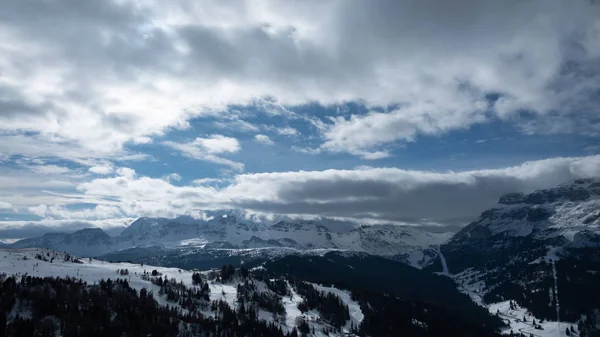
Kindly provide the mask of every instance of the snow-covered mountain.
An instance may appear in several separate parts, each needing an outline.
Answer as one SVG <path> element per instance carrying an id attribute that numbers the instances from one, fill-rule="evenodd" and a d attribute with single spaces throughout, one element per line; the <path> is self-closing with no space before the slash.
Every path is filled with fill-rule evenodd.
<path id="1" fill-rule="evenodd" d="M 450 237 L 451 233 L 434 233 L 426 232 L 414 227 L 389 225 L 361 226 L 352 230 L 343 232 L 331 231 L 319 221 L 283 219 L 272 223 L 257 222 L 247 219 L 239 211 L 215 213 L 207 219 L 195 219 L 186 216 L 173 219 L 161 218 L 139 218 L 128 226 L 119 236 L 110 237 L 100 229 L 87 229 L 71 233 L 58 233 L 46 234 L 40 237 L 25 239 L 14 243 L 11 247 L 20 248 L 41 247 L 86 256 L 98 256 L 130 248 L 157 246 L 167 249 L 241 249 L 264 248 L 291 248 L 299 250 L 330 249 L 366 252 L 372 254 L 397 257 L 417 265 L 428 257 L 422 252 L 432 245 L 439 245 Z"/>
<path id="2" fill-rule="evenodd" d="M 600 234 L 600 181 L 588 179 L 582 179 L 550 189 L 536 191 L 530 194 L 514 193 L 501 197 L 499 201 L 500 207 L 488 210 L 482 213 L 480 219 L 467 226 L 452 238 L 452 242 L 456 243 L 473 238 L 493 237 L 500 234 L 511 237 L 522 237 L 529 236 L 535 239 L 540 240 L 561 237 L 577 244 L 585 245 L 589 234 Z"/>
<path id="3" fill-rule="evenodd" d="M 536 191 L 529 194 L 514 193 L 501 197 L 497 207 L 483 212 L 478 219 L 464 228 L 439 248 L 439 258 L 425 269 L 441 272 L 455 279 L 462 289 L 483 305 L 511 300 L 516 301 L 513 307 L 522 306 L 540 318 L 575 322 L 585 315 L 592 317 L 600 308 L 600 263 L 600 180 L 580 179 L 549 189 Z"/>
<path id="4" fill-rule="evenodd" d="M 7 246 L 13 248 L 45 248 L 52 249 L 73 254 L 89 256 L 95 256 L 103 254 L 108 251 L 120 248 L 115 240 L 99 228 L 89 228 L 77 231 L 73 233 L 47 233 L 39 237 L 29 238 L 21 240 Z"/>

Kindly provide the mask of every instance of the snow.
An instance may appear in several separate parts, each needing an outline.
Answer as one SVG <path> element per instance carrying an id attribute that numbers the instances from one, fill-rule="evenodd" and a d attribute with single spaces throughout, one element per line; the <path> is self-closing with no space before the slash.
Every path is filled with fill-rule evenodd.
<path id="1" fill-rule="evenodd" d="M 437 252 L 440 258 L 440 261 L 442 265 L 442 274 L 445 275 L 450 276 L 448 267 L 447 262 L 439 247 L 439 245 L 436 249 Z"/>
<path id="2" fill-rule="evenodd" d="M 379 255 L 391 256 L 419 252 L 411 258 L 411 263 L 417 267 L 423 256 L 422 251 L 431 245 L 438 245 L 449 239 L 452 233 L 432 233 L 408 226 L 384 225 L 363 226 L 349 231 L 339 232 L 329 230 L 317 221 L 291 220 L 282 221 L 272 224 L 254 222 L 234 213 L 224 214 L 210 219 L 196 220 L 191 219 L 141 218 L 135 221 L 118 236 L 110 237 L 99 229 L 82 236 L 82 232 L 50 234 L 17 242 L 12 248 L 45 247 L 81 256 L 97 256 L 129 248 L 158 246 L 169 249 L 189 249 L 204 248 L 208 243 L 225 242 L 237 248 L 268 248 L 287 247 L 301 250 L 330 249 L 356 251 Z"/>
<path id="3" fill-rule="evenodd" d="M 180 241 L 178 244 L 180 246 L 192 246 L 200 248 L 203 248 L 208 242 L 205 238 L 201 237 L 196 237 L 198 238 L 192 238 Z"/>
<path id="4" fill-rule="evenodd" d="M 555 264 L 555 260 L 552 260 L 552 267 L 554 283 L 555 297 L 556 307 L 557 321 L 560 322 L 560 299 L 558 291 L 558 286 L 557 273 Z"/>
<path id="5" fill-rule="evenodd" d="M 482 273 L 475 271 L 470 268 L 458 274 L 454 274 L 451 278 L 456 282 L 459 291 L 463 293 L 468 295 L 474 302 L 484 307 L 488 307 L 483 300 L 482 293 L 486 286 L 485 282 L 481 279 Z"/>
<path id="6" fill-rule="evenodd" d="M 407 262 L 412 266 L 416 268 L 421 269 L 422 267 L 422 263 L 424 256 L 424 254 L 422 250 L 417 250 L 413 251 L 408 254 Z"/>
<path id="7" fill-rule="evenodd" d="M 302 298 L 288 282 L 288 287 L 291 291 L 292 296 L 283 296 L 282 300 L 285 308 L 286 314 L 286 319 L 285 324 L 289 330 L 293 329 L 296 325 L 296 318 L 302 316 L 302 312 L 298 308 L 298 304 L 302 302 Z"/>
<path id="8" fill-rule="evenodd" d="M 510 326 L 501 330 L 502 334 L 509 334 L 511 331 L 516 332 L 521 332 L 528 336 L 532 334 L 537 337 L 557 337 L 566 336 L 565 331 L 569 327 L 577 328 L 576 324 L 568 322 L 546 321 L 540 323 L 541 320 L 529 314 L 527 309 L 516 306 L 515 309 L 511 309 L 509 300 L 497 303 L 490 304 L 488 309 L 490 313 L 495 314 L 499 311 L 499 317 L 505 321 Z M 534 320 L 541 326 L 543 330 L 535 329 L 532 322 Z M 524 316 L 526 319 L 525 323 L 523 320 Z"/>
<path id="9" fill-rule="evenodd" d="M 153 292 L 155 300 L 162 305 L 175 305 L 166 301 L 166 296 L 159 296 L 160 287 L 147 280 L 141 279 L 144 272 L 150 273 L 156 270 L 169 279 L 174 279 L 178 282 L 183 282 L 187 287 L 192 287 L 192 272 L 174 268 L 148 266 L 126 263 L 110 263 L 93 259 L 81 258 L 82 263 L 64 262 L 64 254 L 44 249 L 29 248 L 31 249 L 0 249 L 0 272 L 19 276 L 26 275 L 38 277 L 73 277 L 81 279 L 89 284 L 97 283 L 104 279 L 126 279 L 131 287 L 139 291 L 143 288 Z M 53 263 L 35 259 L 36 253 L 46 257 L 47 253 L 54 258 Z M 117 270 L 127 268 L 129 275 L 119 275 Z"/>
<path id="10" fill-rule="evenodd" d="M 180 306 L 175 303 L 167 301 L 165 295 L 158 295 L 160 287 L 142 278 L 144 272 L 151 273 L 154 269 L 170 280 L 174 279 L 178 282 L 182 282 L 189 287 L 194 287 L 192 280 L 193 271 L 179 269 L 127 263 L 111 263 L 93 259 L 81 258 L 82 263 L 68 262 L 64 261 L 65 254 L 45 249 L 28 248 L 26 249 L 0 249 L 0 272 L 19 277 L 25 275 L 40 277 L 73 277 L 81 279 L 89 284 L 97 283 L 101 280 L 112 279 L 126 279 L 131 287 L 138 291 L 144 288 L 153 292 L 154 299 L 161 305 Z M 283 296 L 282 300 L 286 313 L 285 322 L 275 322 L 287 331 L 291 331 L 296 325 L 297 317 L 303 317 L 315 331 L 314 336 L 321 337 L 328 336 L 322 333 L 323 327 L 331 327 L 326 323 L 320 320 L 320 312 L 313 310 L 303 314 L 297 307 L 303 299 L 288 282 L 288 287 L 291 291 L 291 296 Z M 237 282 L 225 283 L 217 283 L 209 280 L 210 301 L 225 300 L 232 309 L 237 309 Z M 364 317 L 358 303 L 352 300 L 349 291 L 318 285 L 314 285 L 316 289 L 336 294 L 348 305 L 351 319 L 342 330 L 349 331 L 351 322 L 358 326 Z M 261 319 L 268 321 L 273 321 L 273 314 L 260 309 L 258 313 Z M 14 315 L 18 312 L 22 316 L 28 314 L 27 308 L 17 306 Z M 50 258 L 55 257 L 53 262 L 34 259 L 37 254 Z M 269 291 L 264 283 L 257 282 L 257 290 L 262 291 Z M 215 316 L 214 312 L 201 309 L 201 313 L 207 316 Z M 121 269 L 128 269 L 128 275 L 121 275 L 117 272 Z M 331 333 L 328 337 L 339 336 L 339 333 Z M 206 275 L 210 271 L 202 271 Z"/>
<path id="11" fill-rule="evenodd" d="M 230 307 L 234 309 L 237 308 L 237 287 L 233 285 L 229 284 L 209 283 L 210 293 L 210 300 L 212 301 L 223 300 L 227 302 Z"/>
<path id="12" fill-rule="evenodd" d="M 346 290 L 339 289 L 332 287 L 328 287 L 317 284 L 312 284 L 314 288 L 320 291 L 336 294 L 348 307 L 350 316 L 350 321 L 346 324 L 344 328 L 344 332 L 350 332 L 350 328 L 352 324 L 355 326 L 359 326 L 364 319 L 364 315 L 362 311 L 358 302 L 352 300 L 350 292 Z"/>
<path id="13" fill-rule="evenodd" d="M 97 282 L 102 279 L 131 278 L 137 282 L 138 277 L 143 284 L 152 284 L 148 281 L 141 280 L 141 276 L 145 271 L 149 273 L 156 270 L 166 276 L 170 279 L 174 278 L 179 282 L 181 281 L 188 286 L 192 285 L 191 280 L 192 272 L 175 268 L 158 267 L 127 263 L 110 263 L 94 259 L 80 258 L 83 263 L 63 262 L 64 254 L 45 249 L 30 248 L 28 249 L 0 249 L 0 271 L 10 274 L 28 275 L 42 277 L 66 276 L 80 278 L 89 283 Z M 35 255 L 39 253 L 45 257 L 48 252 L 51 256 L 56 256 L 53 263 L 35 259 Z M 118 269 L 128 269 L 129 275 L 123 276 L 117 275 Z M 24 256 L 28 259 L 23 260 Z"/>
<path id="14" fill-rule="evenodd" d="M 0 243 L 7 244 L 11 244 L 16 242 L 22 239 L 8 238 L 2 238 L 4 239 L 0 239 Z"/>
<path id="15" fill-rule="evenodd" d="M 575 202 L 560 200 L 539 205 L 515 204 L 517 205 L 503 205 L 499 208 L 493 209 L 493 217 L 481 219 L 481 225 L 490 230 L 491 235 L 506 233 L 513 236 L 526 236 L 531 235 L 538 239 L 545 239 L 560 236 L 564 237 L 571 241 L 575 240 L 577 234 L 584 230 L 596 233 L 600 233 L 600 219 L 586 223 L 586 219 L 597 212 L 600 207 L 600 197 L 593 195 L 585 201 L 579 201 Z M 528 221 L 527 217 L 520 219 L 511 218 L 510 214 L 523 208 L 543 208 L 548 210 L 551 215 L 547 220 L 539 221 Z"/>

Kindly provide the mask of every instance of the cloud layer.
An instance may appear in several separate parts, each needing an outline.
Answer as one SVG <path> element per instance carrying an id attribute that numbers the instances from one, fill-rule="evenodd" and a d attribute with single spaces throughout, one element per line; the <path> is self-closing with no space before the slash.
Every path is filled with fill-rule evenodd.
<path id="1" fill-rule="evenodd" d="M 152 178 L 138 175 L 131 169 L 118 170 L 119 175 L 107 178 L 99 178 L 77 185 L 78 196 L 70 202 L 77 203 L 82 199 L 93 200 L 98 206 L 86 209 L 68 209 L 68 195 L 62 200 L 66 205 L 37 205 L 29 210 L 48 219 L 93 219 L 123 218 L 139 216 L 174 216 L 188 213 L 195 209 L 207 210 L 229 208 L 239 208 L 259 213 L 281 214 L 293 216 L 317 216 L 350 220 L 360 223 L 403 223 L 413 225 L 459 228 L 476 219 L 480 212 L 495 205 L 500 196 L 507 193 L 520 191 L 527 192 L 556 185 L 577 178 L 600 177 L 600 156 L 574 158 L 556 158 L 538 161 L 525 162 L 521 165 L 502 169 L 455 172 L 433 172 L 404 170 L 393 168 L 371 168 L 348 170 L 303 171 L 237 175 L 229 184 L 221 188 L 205 185 L 203 181 L 193 186 L 175 186 L 166 178 Z"/>
<path id="2" fill-rule="evenodd" d="M 37 141 L 84 149 L 100 156 L 118 155 L 126 144 L 144 144 L 169 130 L 188 127 L 188 118 L 201 115 L 225 115 L 230 104 L 248 104 L 267 96 L 286 106 L 317 102 L 324 105 L 359 100 L 371 106 L 396 106 L 390 110 L 336 118 L 323 129 L 323 149 L 335 152 L 348 152 L 371 160 L 389 155 L 381 146 L 397 140 L 410 141 L 420 134 L 437 134 L 498 118 L 513 121 L 526 133 L 599 132 L 600 42 L 600 6 L 592 1 L 533 0 L 521 1 L 460 0 L 451 4 L 417 0 L 364 2 L 343 0 L 322 2 L 238 1 L 225 5 L 218 1 L 197 2 L 177 0 L 165 4 L 160 1 L 31 1 L 7 0 L 0 16 L 0 130 L 5 132 L 24 131 L 35 133 Z M 53 148 L 55 155 L 64 156 L 63 150 Z"/>

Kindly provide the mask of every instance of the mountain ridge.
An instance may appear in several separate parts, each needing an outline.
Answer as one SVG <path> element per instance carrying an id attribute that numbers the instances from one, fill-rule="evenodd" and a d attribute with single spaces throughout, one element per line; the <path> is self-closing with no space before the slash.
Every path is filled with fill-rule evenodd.
<path id="1" fill-rule="evenodd" d="M 494 208 L 484 211 L 479 218 L 466 226 L 440 247 L 438 259 L 432 260 L 426 270 L 443 272 L 456 281 L 460 288 L 481 304 L 501 302 L 510 299 L 539 318 L 577 322 L 584 315 L 593 318 L 600 302 L 600 291 L 592 285 L 600 283 L 600 182 L 595 179 L 578 179 L 551 189 L 539 190 L 528 194 L 513 193 L 500 197 L 498 205 Z M 443 269 L 442 259 L 448 267 Z"/>
<path id="2" fill-rule="evenodd" d="M 189 217 L 179 217 L 175 219 L 142 217 L 134 221 L 117 236 L 109 236 L 99 228 L 79 230 L 73 233 L 47 233 L 39 237 L 23 239 L 8 246 L 16 248 L 29 248 L 38 247 L 57 250 L 85 256 L 98 256 L 132 248 L 158 246 L 170 249 L 224 248 L 233 249 L 266 248 L 291 248 L 299 250 L 327 249 L 357 251 L 384 256 L 399 256 L 415 266 L 432 255 L 422 252 L 432 245 L 438 245 L 448 239 L 452 233 L 429 233 L 414 227 L 391 225 L 364 225 L 345 232 L 331 231 L 320 221 L 310 220 L 277 219 L 270 223 L 263 223 L 244 218 L 238 213 L 233 211 L 229 213 L 217 213 L 209 218 L 197 219 Z"/>

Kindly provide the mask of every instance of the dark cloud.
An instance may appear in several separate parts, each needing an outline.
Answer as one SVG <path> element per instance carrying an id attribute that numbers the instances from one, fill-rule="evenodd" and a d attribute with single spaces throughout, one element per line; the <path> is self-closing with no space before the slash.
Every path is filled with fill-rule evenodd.
<path id="1" fill-rule="evenodd" d="M 240 176 L 230 188 L 233 193 L 233 205 L 237 207 L 282 214 L 300 214 L 394 222 L 399 222 L 429 226 L 436 225 L 459 228 L 474 220 L 483 211 L 496 205 L 500 196 L 513 192 L 531 192 L 538 189 L 554 187 L 577 178 L 600 178 L 600 156 L 577 158 L 558 158 L 524 163 L 523 165 L 504 169 L 441 173 L 387 169 L 370 169 L 354 171 L 291 172 Z M 266 197 L 262 194 L 252 195 L 253 190 L 265 192 L 273 197 Z M 246 196 L 238 195 L 237 190 L 247 192 Z"/>

